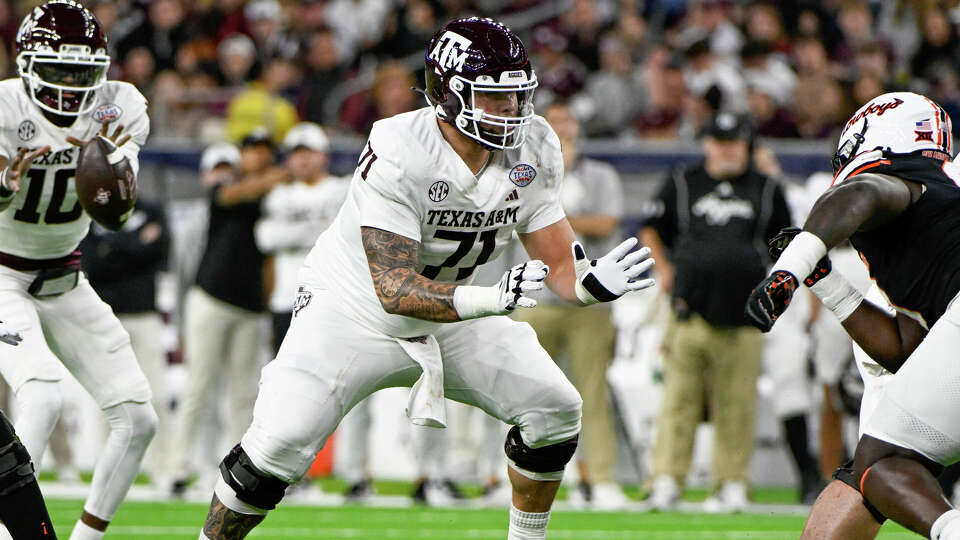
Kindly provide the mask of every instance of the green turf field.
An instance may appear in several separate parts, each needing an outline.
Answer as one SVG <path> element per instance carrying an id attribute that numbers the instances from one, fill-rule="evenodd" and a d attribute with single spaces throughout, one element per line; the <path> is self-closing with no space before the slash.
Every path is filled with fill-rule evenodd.
<path id="1" fill-rule="evenodd" d="M 361 506 L 313 507 L 282 505 L 248 537 L 257 539 L 404 540 L 504 539 L 506 535 L 507 511 L 486 509 L 381 508 Z M 554 540 L 711 540 L 731 539 L 776 540 L 797 538 L 806 518 L 795 515 L 776 515 L 772 513 L 729 515 L 675 513 L 554 511 L 548 531 L 548 538 Z M 206 513 L 207 504 L 172 502 L 154 503 L 126 501 L 108 531 L 107 540 L 196 539 Z M 51 498 L 48 503 L 59 536 L 65 539 L 82 508 L 82 501 Z M 888 522 L 879 536 L 881 540 L 915 539 L 920 537 Z M 776 501 L 787 497 L 783 489 L 754 492 L 754 500 Z M 687 500 L 698 500 L 701 494 L 695 492 Z M 391 490 L 377 484 L 381 492 Z"/>

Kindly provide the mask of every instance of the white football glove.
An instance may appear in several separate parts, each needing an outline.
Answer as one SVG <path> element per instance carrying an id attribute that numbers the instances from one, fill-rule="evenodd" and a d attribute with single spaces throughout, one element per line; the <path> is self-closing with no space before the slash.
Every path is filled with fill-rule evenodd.
<path id="1" fill-rule="evenodd" d="M 515 266 L 506 272 L 495 286 L 458 286 L 454 292 L 454 307 L 462 320 L 492 315 L 501 315 L 511 312 L 517 307 L 533 307 L 537 305 L 536 300 L 525 295 L 532 291 L 541 290 L 544 286 L 544 280 L 549 272 L 549 267 L 539 260 L 533 260 Z"/>
<path id="2" fill-rule="evenodd" d="M 17 346 L 22 341 L 22 337 L 19 332 L 15 331 L 6 324 L 0 321 L 0 342 L 6 343 L 10 345 Z"/>
<path id="3" fill-rule="evenodd" d="M 655 260 L 648 258 L 651 250 L 646 247 L 630 252 L 639 241 L 635 238 L 628 238 L 600 259 L 588 260 L 579 241 L 574 241 L 571 246 L 573 253 L 576 275 L 575 292 L 580 301 L 585 305 L 613 301 L 627 292 L 648 288 L 655 283 L 654 279 L 635 280 L 636 278 L 651 268 Z"/>

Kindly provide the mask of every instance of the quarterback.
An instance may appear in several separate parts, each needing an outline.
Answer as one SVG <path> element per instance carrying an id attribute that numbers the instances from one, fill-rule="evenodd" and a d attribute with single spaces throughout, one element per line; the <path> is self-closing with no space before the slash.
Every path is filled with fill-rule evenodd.
<path id="1" fill-rule="evenodd" d="M 110 60 L 102 27 L 88 10 L 72 0 L 53 0 L 31 10 L 22 22 L 16 40 L 18 78 L 0 81 L 0 319 L 24 336 L 20 346 L 0 348 L 0 373 L 16 394 L 16 430 L 30 455 L 40 459 L 63 403 L 57 386 L 65 366 L 94 398 L 109 422 L 109 436 L 96 464 L 90 492 L 70 539 L 100 539 L 136 476 L 146 448 L 155 431 L 157 417 L 150 404 L 151 392 L 134 356 L 129 338 L 109 307 L 96 294 L 80 271 L 78 245 L 87 232 L 91 221 L 79 204 L 74 180 L 80 144 L 106 132 L 108 122 L 119 126 L 111 135 L 135 173 L 138 167 L 138 152 L 149 131 L 145 98 L 130 84 L 105 80 Z"/>
<path id="2" fill-rule="evenodd" d="M 760 330 L 768 331 L 787 307 L 801 279 L 832 313 L 868 357 L 890 373 L 863 424 L 851 472 L 834 476 L 862 494 L 870 513 L 858 508 L 856 493 L 835 482 L 816 507 L 830 506 L 845 517 L 829 524 L 809 523 L 803 538 L 872 538 L 885 516 L 932 540 L 960 540 L 960 512 L 951 507 L 935 479 L 943 467 L 960 459 L 960 429 L 955 418 L 960 407 L 960 372 L 955 358 L 960 335 L 960 261 L 956 254 L 960 243 L 960 165 L 952 159 L 952 126 L 948 114 L 932 100 L 917 94 L 900 92 L 880 95 L 859 109 L 845 125 L 834 160 L 835 182 L 815 203 L 800 233 L 792 239 L 775 264 L 770 275 L 757 286 L 747 302 L 746 315 Z M 848 239 L 868 264 L 871 277 L 895 311 L 895 315 L 869 301 L 831 266 L 826 250 Z"/>
<path id="3" fill-rule="evenodd" d="M 443 396 L 478 407 L 512 426 L 504 444 L 513 492 L 508 539 L 545 539 L 550 508 L 566 465 L 577 447 L 582 404 L 579 394 L 538 343 L 532 328 L 502 315 L 537 304 L 528 294 L 546 285 L 569 301 L 592 305 L 653 284 L 636 278 L 653 264 L 647 249 L 633 250 L 637 240 L 627 240 L 601 258 L 588 261 L 562 211 L 559 199 L 563 165 L 558 137 L 532 109 L 531 97 L 537 81 L 522 43 L 510 29 L 490 19 L 469 18 L 450 21 L 436 33 L 426 49 L 426 97 L 430 106 L 376 122 L 362 153 L 345 202 L 334 222 L 318 239 L 300 273 L 293 320 L 276 359 L 263 369 L 252 425 L 220 465 L 221 474 L 200 539 L 241 539 L 281 501 L 286 486 L 299 480 L 342 417 L 360 400 L 383 387 L 412 386 L 407 414 L 415 424 L 444 426 Z M 498 256 L 516 231 L 533 260 L 512 267 L 493 287 L 470 284 L 477 268 Z"/>

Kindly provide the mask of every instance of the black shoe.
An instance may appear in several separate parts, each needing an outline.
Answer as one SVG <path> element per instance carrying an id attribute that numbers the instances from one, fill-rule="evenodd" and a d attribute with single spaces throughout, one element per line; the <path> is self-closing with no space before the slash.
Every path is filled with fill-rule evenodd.
<path id="1" fill-rule="evenodd" d="M 454 499 L 464 499 L 466 498 L 461 489 L 451 480 L 447 479 L 442 481 L 441 480 L 441 485 L 446 492 Z"/>
<path id="2" fill-rule="evenodd" d="M 180 479 L 173 481 L 170 490 L 171 496 L 177 498 L 184 498 L 187 487 L 189 484 L 189 480 L 185 479 Z"/>
<path id="3" fill-rule="evenodd" d="M 581 481 L 578 484 L 577 488 L 580 492 L 586 502 L 592 502 L 592 486 L 590 483 Z"/>
<path id="4" fill-rule="evenodd" d="M 810 472 L 812 473 L 803 474 L 801 480 L 801 503 L 807 505 L 813 505 L 820 493 L 827 485 L 817 473 Z"/>
<path id="5" fill-rule="evenodd" d="M 374 493 L 372 484 L 369 479 L 364 479 L 349 486 L 344 495 L 348 499 L 354 500 L 367 498 Z"/>
<path id="6" fill-rule="evenodd" d="M 411 496 L 413 500 L 416 504 L 426 504 L 426 480 L 421 480 L 416 483 L 414 490 Z"/>

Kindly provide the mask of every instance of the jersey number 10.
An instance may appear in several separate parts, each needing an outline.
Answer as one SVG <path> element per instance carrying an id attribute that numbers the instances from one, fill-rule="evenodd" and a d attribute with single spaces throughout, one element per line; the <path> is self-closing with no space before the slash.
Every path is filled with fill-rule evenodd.
<path id="1" fill-rule="evenodd" d="M 75 175 L 75 169 L 58 169 L 54 174 L 54 183 L 52 193 L 43 215 L 43 221 L 47 224 L 62 224 L 74 221 L 82 215 L 82 207 L 74 196 L 74 206 L 68 211 L 61 210 L 67 195 L 69 183 Z M 15 212 L 14 219 L 26 223 L 36 224 L 40 222 L 41 215 L 40 202 L 47 173 L 46 169 L 32 169 L 27 172 L 29 184 L 23 206 Z"/>

